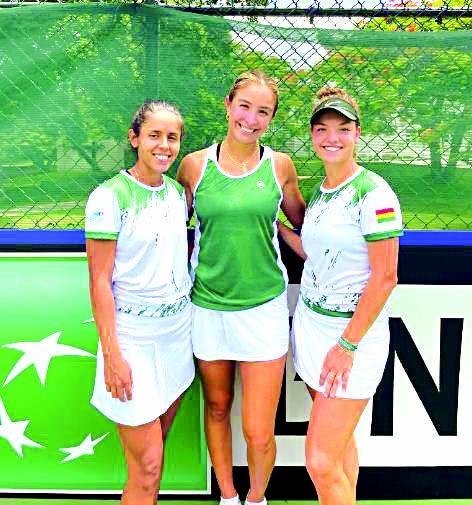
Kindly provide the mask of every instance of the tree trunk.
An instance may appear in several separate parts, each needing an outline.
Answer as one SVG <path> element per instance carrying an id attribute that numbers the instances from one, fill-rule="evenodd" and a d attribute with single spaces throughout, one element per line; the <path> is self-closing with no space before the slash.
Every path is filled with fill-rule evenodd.
<path id="1" fill-rule="evenodd" d="M 457 162 L 460 157 L 460 150 L 463 140 L 465 133 L 463 128 L 456 127 L 453 131 L 451 141 L 450 151 L 446 167 L 445 173 L 448 178 L 452 179 L 455 175 Z"/>
<path id="2" fill-rule="evenodd" d="M 438 141 L 432 141 L 429 146 L 430 150 L 431 168 L 431 174 L 433 178 L 439 178 L 441 175 L 441 154 L 440 145 Z"/>

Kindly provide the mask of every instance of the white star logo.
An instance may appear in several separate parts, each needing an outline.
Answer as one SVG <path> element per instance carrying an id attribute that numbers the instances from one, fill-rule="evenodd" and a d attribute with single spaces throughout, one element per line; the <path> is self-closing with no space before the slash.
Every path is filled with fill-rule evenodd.
<path id="1" fill-rule="evenodd" d="M 19 456 L 23 457 L 23 452 L 22 445 L 33 447 L 43 447 L 43 446 L 26 437 L 24 433 L 31 420 L 26 420 L 13 422 L 9 417 L 3 403 L 0 397 L 0 437 L 6 439 Z"/>
<path id="2" fill-rule="evenodd" d="M 104 439 L 109 433 L 107 433 L 94 440 L 92 440 L 91 434 L 88 434 L 86 438 L 82 441 L 80 445 L 74 447 L 66 448 L 60 448 L 60 451 L 70 454 L 60 462 L 62 463 L 76 459 L 84 455 L 94 455 L 94 447 Z"/>
<path id="3" fill-rule="evenodd" d="M 24 354 L 15 365 L 4 382 L 3 386 L 6 385 L 27 368 L 32 365 L 35 367 L 43 387 L 44 386 L 49 365 L 52 358 L 58 356 L 95 356 L 81 349 L 67 345 L 59 344 L 58 340 L 62 332 L 61 330 L 48 336 L 38 342 L 19 342 L 11 344 L 6 344 L 2 347 L 12 348 L 22 351 Z"/>

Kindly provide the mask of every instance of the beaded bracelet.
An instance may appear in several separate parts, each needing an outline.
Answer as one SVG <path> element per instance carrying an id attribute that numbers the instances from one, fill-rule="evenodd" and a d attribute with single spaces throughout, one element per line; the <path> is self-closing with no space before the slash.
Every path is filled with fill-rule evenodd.
<path id="1" fill-rule="evenodd" d="M 341 336 L 338 341 L 338 344 L 345 349 L 349 351 L 354 352 L 356 351 L 358 346 L 350 342 Z"/>

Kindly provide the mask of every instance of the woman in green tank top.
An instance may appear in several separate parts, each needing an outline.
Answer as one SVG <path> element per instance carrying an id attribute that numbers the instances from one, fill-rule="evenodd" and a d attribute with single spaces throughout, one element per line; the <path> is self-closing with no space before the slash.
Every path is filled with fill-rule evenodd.
<path id="1" fill-rule="evenodd" d="M 287 274 L 281 261 L 277 237 L 277 218 L 280 208 L 295 226 L 302 226 L 305 204 L 298 188 L 296 171 L 289 156 L 259 145 L 258 140 L 267 129 L 277 109 L 278 91 L 275 82 L 257 69 L 243 74 L 236 80 L 226 99 L 228 126 L 227 134 L 222 143 L 187 155 L 179 168 L 178 179 L 186 189 L 189 206 L 194 208 L 196 215 L 195 247 L 192 256 L 194 325 L 192 340 L 204 386 L 206 435 L 210 454 L 221 493 L 221 505 L 239 505 L 240 501 L 233 483 L 230 411 L 233 399 L 235 366 L 239 362 L 242 387 L 242 424 L 247 447 L 250 484 L 246 504 L 265 503 L 264 495 L 275 460 L 275 446 L 274 427 L 288 345 L 288 315 L 286 298 Z"/>

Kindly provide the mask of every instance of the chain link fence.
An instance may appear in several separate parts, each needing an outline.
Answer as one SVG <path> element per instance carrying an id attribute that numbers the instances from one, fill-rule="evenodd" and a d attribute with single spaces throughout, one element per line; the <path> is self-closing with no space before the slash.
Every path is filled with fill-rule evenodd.
<path id="1" fill-rule="evenodd" d="M 358 152 L 359 162 L 386 178 L 400 196 L 407 229 L 472 229 L 472 0 L 463 2 L 369 1 L 262 1 L 226 4 L 176 0 L 174 4 L 70 3 L 0 3 L 0 21 L 0 228 L 83 228 L 86 197 L 97 184 L 133 162 L 126 135 L 132 113 L 146 97 L 173 101 L 182 108 L 188 133 L 182 144 L 182 155 L 222 139 L 226 131 L 224 98 L 235 76 L 249 68 L 260 68 L 278 79 L 281 92 L 280 108 L 262 142 L 292 155 L 306 199 L 323 175 L 322 166 L 311 150 L 308 120 L 316 90 L 325 84 L 341 86 L 358 98 L 361 108 L 363 133 Z"/>

